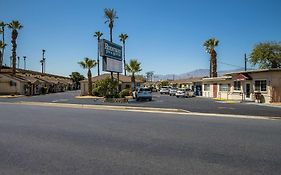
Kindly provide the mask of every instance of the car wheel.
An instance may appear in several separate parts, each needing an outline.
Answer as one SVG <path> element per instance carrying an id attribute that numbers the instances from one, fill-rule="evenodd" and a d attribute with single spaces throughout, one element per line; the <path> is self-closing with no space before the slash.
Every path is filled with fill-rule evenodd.
<path id="1" fill-rule="evenodd" d="M 149 98 L 149 101 L 152 101 L 152 98 Z"/>
<path id="2" fill-rule="evenodd" d="M 136 101 L 139 101 L 141 99 L 137 98 L 136 97 Z"/>
<path id="3" fill-rule="evenodd" d="M 177 96 L 175 97 L 179 98 L 179 96 Z"/>

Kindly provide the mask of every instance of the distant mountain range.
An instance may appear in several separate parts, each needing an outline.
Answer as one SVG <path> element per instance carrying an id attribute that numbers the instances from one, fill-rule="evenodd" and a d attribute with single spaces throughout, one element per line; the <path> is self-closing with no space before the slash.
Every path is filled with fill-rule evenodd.
<path id="1" fill-rule="evenodd" d="M 198 77 L 208 77 L 209 75 L 209 69 L 197 69 L 195 70 L 181 74 L 164 74 L 166 75 L 156 74 L 154 76 L 154 81 L 163 80 L 171 80 L 184 79 Z M 218 71 L 218 75 L 224 75 L 226 73 L 231 72 L 235 72 L 245 70 L 243 69 L 233 69 L 235 70 L 230 70 Z"/>

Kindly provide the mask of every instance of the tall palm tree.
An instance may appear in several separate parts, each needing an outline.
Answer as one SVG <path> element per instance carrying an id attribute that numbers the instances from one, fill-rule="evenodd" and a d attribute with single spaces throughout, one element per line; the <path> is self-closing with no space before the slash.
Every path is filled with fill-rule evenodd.
<path id="1" fill-rule="evenodd" d="M 8 24 L 8 26 L 12 31 L 12 42 L 11 40 L 12 46 L 12 50 L 13 66 L 13 75 L 17 74 L 16 73 L 16 50 L 17 46 L 16 42 L 18 35 L 18 30 L 24 27 L 20 24 L 20 22 L 18 21 L 12 21 L 12 22 Z"/>
<path id="2" fill-rule="evenodd" d="M 5 46 L 0 49 L 2 49 L 2 53 L 0 55 L 1 61 L 0 70 L 1 72 L 2 63 L 3 65 L 4 56 L 4 52 L 6 44 L 5 43 L 5 26 L 8 24 L 6 24 L 2 21 L 0 21 L 0 29 L 1 27 L 0 32 L 2 35 L 2 39 L 3 45 L 1 46 Z"/>
<path id="3" fill-rule="evenodd" d="M 142 64 L 138 62 L 137 59 L 132 59 L 128 62 L 130 63 L 125 65 L 125 69 L 130 73 L 131 73 L 131 78 L 132 84 L 133 86 L 132 85 L 132 90 L 135 90 L 135 73 L 140 72 L 142 70 L 140 66 Z"/>
<path id="4" fill-rule="evenodd" d="M 204 46 L 207 53 L 210 54 L 210 77 L 217 77 L 217 52 L 215 51 L 215 47 L 217 47 L 219 43 L 219 42 L 220 41 L 215 38 L 211 38 L 211 39 L 206 40 L 203 45 Z"/>
<path id="5" fill-rule="evenodd" d="M 3 62 L 3 51 L 2 53 L 3 49 L 3 47 L 4 49 L 6 45 L 3 41 L 0 41 L 0 73 L 2 68 Z"/>
<path id="6" fill-rule="evenodd" d="M 123 53 L 124 61 L 123 59 L 124 63 L 124 74 L 126 77 L 126 71 L 125 67 L 126 63 L 125 58 L 125 42 L 128 37 L 128 35 L 126 34 L 121 33 L 119 36 L 120 40 L 123 44 Z"/>
<path id="7" fill-rule="evenodd" d="M 97 64 L 98 63 L 94 60 L 87 57 L 85 57 L 83 61 L 78 62 L 78 63 L 83 69 L 87 69 L 88 71 L 87 75 L 88 77 L 88 95 L 92 96 L 93 92 L 92 94 L 92 76 L 91 69 L 95 67 Z"/>
<path id="8" fill-rule="evenodd" d="M 115 19 L 119 19 L 118 18 L 116 11 L 114 9 L 106 8 L 104 10 L 104 16 L 106 20 L 106 21 L 104 22 L 109 24 L 110 34 L 110 41 L 113 42 L 112 35 L 112 30 L 114 26 L 114 23 Z"/>
<path id="9" fill-rule="evenodd" d="M 98 42 L 97 53 L 97 58 L 98 72 L 98 77 L 100 74 L 100 67 L 99 52 L 99 44 L 101 37 L 103 34 L 102 32 L 98 31 L 96 33 L 95 31 L 94 37 L 96 37 Z"/>

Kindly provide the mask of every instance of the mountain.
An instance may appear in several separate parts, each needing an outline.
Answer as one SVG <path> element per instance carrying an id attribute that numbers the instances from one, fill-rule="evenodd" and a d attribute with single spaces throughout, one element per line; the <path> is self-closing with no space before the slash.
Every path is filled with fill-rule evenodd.
<path id="1" fill-rule="evenodd" d="M 185 79 L 193 77 L 208 77 L 209 75 L 209 69 L 197 69 L 195 70 L 181 74 L 164 74 L 166 75 L 156 74 L 154 76 L 154 81 L 163 80 L 170 80 Z M 224 73 L 233 72 L 241 71 L 244 69 L 236 69 L 232 70 L 228 70 L 218 71 L 218 75 L 220 76 L 226 74 Z"/>

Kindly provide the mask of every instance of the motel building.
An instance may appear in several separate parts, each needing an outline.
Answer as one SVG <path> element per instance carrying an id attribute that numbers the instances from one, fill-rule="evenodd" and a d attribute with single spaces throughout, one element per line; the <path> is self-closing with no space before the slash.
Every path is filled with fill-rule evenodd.
<path id="1" fill-rule="evenodd" d="M 205 78 L 202 79 L 203 88 L 202 95 L 205 97 L 224 99 L 229 100 L 252 101 L 252 102 L 267 103 L 281 102 L 281 71 L 280 67 L 275 69 L 267 69 L 244 71 L 228 73 L 221 77 Z"/>
<path id="2" fill-rule="evenodd" d="M 68 77 L 38 72 L 29 70 L 17 69 L 16 70 L 16 75 L 12 75 L 12 68 L 3 66 L 1 71 L 0 74 L 0 95 L 24 95 L 28 96 L 44 94 L 51 93 L 61 92 L 74 89 L 73 88 L 73 84 L 72 80 Z"/>

